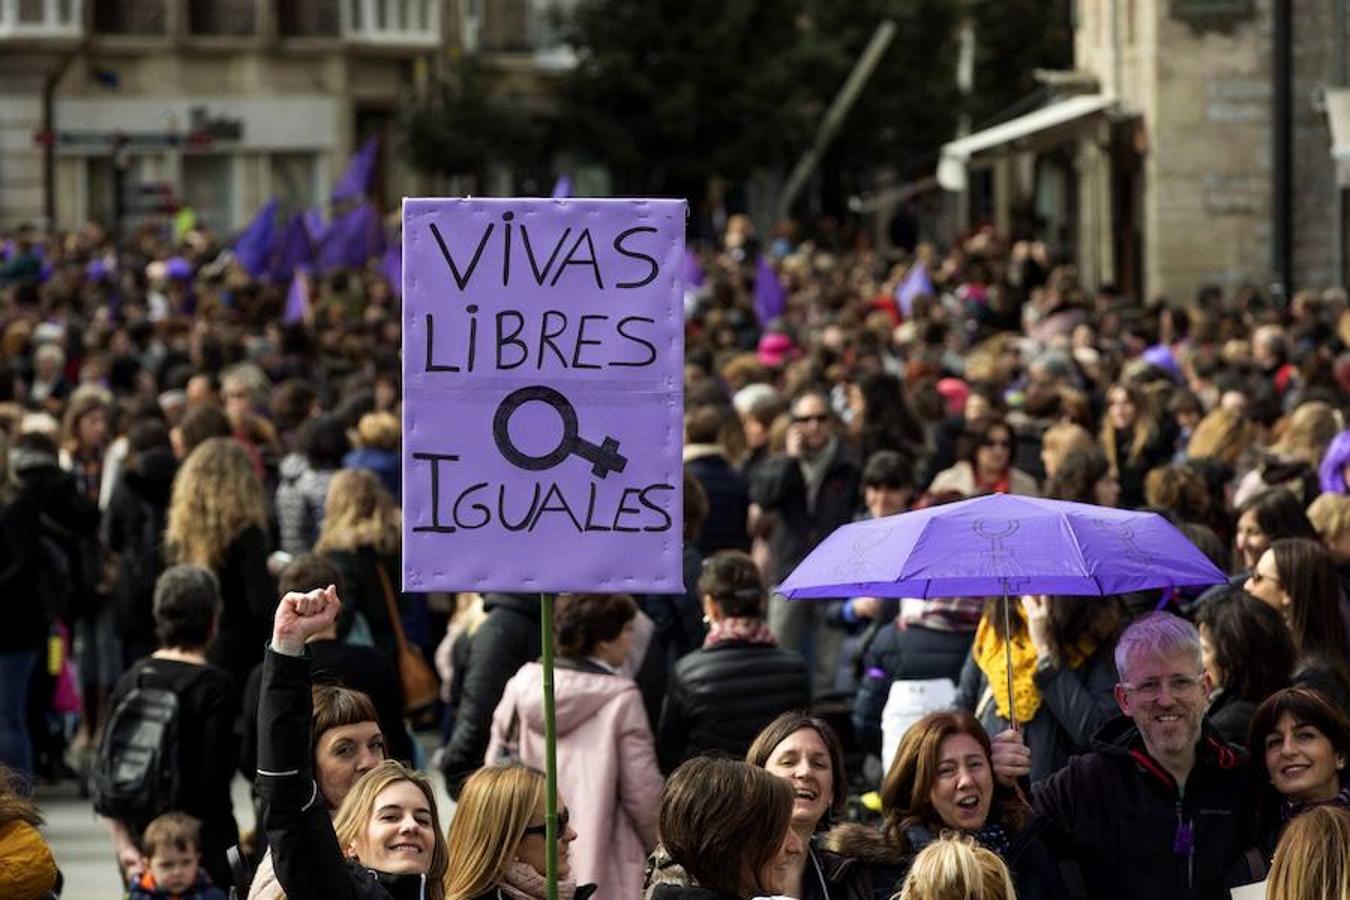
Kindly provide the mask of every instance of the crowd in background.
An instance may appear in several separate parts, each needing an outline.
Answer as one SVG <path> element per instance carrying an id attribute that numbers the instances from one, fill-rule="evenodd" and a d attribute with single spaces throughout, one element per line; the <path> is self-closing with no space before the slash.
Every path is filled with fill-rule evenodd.
<path id="1" fill-rule="evenodd" d="M 787 225 L 766 239 L 735 215 L 685 263 L 684 595 L 562 595 L 555 616 L 563 873 L 574 896 L 700 900 L 768 894 L 837 899 L 967 896 L 904 881 L 910 871 L 990 873 L 986 896 L 1226 896 L 1227 887 L 1266 879 L 1272 896 L 1301 897 L 1295 862 L 1316 850 L 1305 823 L 1345 830 L 1350 739 L 1350 430 L 1350 303 L 1339 288 L 1273 299 L 1254 287 L 1204 287 L 1195 297 L 1129 298 L 1108 284 L 1091 290 L 1041 244 L 978 230 L 945 247 L 878 253 L 851 230 Z M 289 285 L 252 278 L 212 233 L 194 230 L 174 244 L 148 229 L 119 241 L 92 223 L 74 234 L 9 233 L 0 252 L 0 604 L 0 760 L 24 781 L 90 780 L 104 727 L 149 667 L 170 685 L 185 712 L 181 746 L 192 772 L 170 821 L 108 818 L 113 847 L 133 892 L 235 881 L 226 852 L 242 840 L 256 897 L 353 888 L 356 896 L 543 897 L 541 645 L 538 596 L 400 593 L 400 288 L 379 263 L 318 273 L 302 310 L 288 304 Z M 986 598 L 785 600 L 771 590 L 837 526 L 998 491 L 1159 512 L 1232 578 L 1203 593 L 1014 598 L 1007 611 Z M 236 771 L 255 783 L 258 833 L 239 835 L 228 789 Z M 438 696 L 417 698 L 398 664 L 413 647 L 436 664 Z M 941 703 L 891 716 L 896 684 L 946 685 Z M 439 769 L 458 804 L 448 830 L 420 769 Z M 175 855 L 202 863 L 186 882 L 169 866 Z M 18 805 L 9 820 L 33 828 L 41 815 Z"/>

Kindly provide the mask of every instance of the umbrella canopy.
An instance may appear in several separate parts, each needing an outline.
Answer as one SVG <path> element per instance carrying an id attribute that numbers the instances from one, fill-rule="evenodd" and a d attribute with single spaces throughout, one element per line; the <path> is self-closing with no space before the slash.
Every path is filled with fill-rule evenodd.
<path id="1" fill-rule="evenodd" d="M 1069 595 L 1112 595 L 1147 589 L 1218 584 L 1227 577 L 1166 519 L 1155 513 L 1134 512 L 1063 501 L 996 494 L 840 527 L 809 554 L 777 590 L 790 599 L 858 596 L 943 597 L 1011 595 L 1034 593 Z"/>

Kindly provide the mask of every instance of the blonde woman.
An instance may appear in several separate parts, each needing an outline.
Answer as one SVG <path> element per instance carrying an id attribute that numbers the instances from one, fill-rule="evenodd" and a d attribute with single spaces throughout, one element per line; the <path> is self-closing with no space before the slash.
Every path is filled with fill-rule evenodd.
<path id="1" fill-rule="evenodd" d="M 311 660 L 304 650 L 307 640 L 332 628 L 341 605 L 334 586 L 306 593 L 288 592 L 277 605 L 270 644 L 263 665 L 258 718 L 259 743 L 257 789 L 265 804 L 261 822 L 267 836 L 277 881 L 287 897 L 356 900 L 442 900 L 449 855 L 431 786 L 425 777 L 393 761 L 383 761 L 366 772 L 349 791 L 331 822 L 314 772 L 311 700 Z"/>
<path id="2" fill-rule="evenodd" d="M 1055 476 L 1060 464 L 1069 453 L 1079 450 L 1092 450 L 1096 445 L 1092 435 L 1084 427 L 1064 421 L 1051 426 L 1043 433 L 1042 442 L 1041 459 L 1047 480 Z"/>
<path id="3" fill-rule="evenodd" d="M 238 686 L 244 685 L 252 668 L 261 661 L 269 614 L 275 603 L 275 587 L 265 565 L 270 548 L 264 490 L 245 449 L 232 438 L 217 437 L 203 441 L 187 458 L 174 479 L 166 532 L 166 556 L 168 563 L 194 563 L 212 569 L 220 581 L 223 606 L 216 636 L 208 651 L 208 660 L 229 672 Z"/>
<path id="4" fill-rule="evenodd" d="M 1007 867 L 997 854 L 978 845 L 969 837 L 945 836 L 927 847 L 918 854 L 898 896 L 899 900 L 1017 900 Z"/>
<path id="5" fill-rule="evenodd" d="M 376 411 L 362 416 L 355 431 L 350 435 L 354 449 L 345 455 L 342 462 L 344 468 L 369 470 L 377 474 L 386 490 L 396 499 L 401 496 L 401 460 L 400 456 L 401 432 L 399 420 L 393 413 Z"/>
<path id="6" fill-rule="evenodd" d="M 1341 415 L 1324 401 L 1312 401 L 1300 405 L 1282 422 L 1280 436 L 1258 466 L 1242 478 L 1234 494 L 1234 504 L 1238 505 L 1266 487 L 1286 486 L 1306 504 L 1318 491 L 1318 468 L 1324 453 L 1343 425 Z"/>
<path id="7" fill-rule="evenodd" d="M 1270 900 L 1321 900 L 1350 897 L 1350 809 L 1325 805 L 1313 809 L 1296 818 L 1290 823 L 1278 845 L 1266 885 L 1266 897 Z"/>
<path id="8" fill-rule="evenodd" d="M 543 900 L 547 895 L 546 866 L 547 839 L 545 826 L 546 788 L 544 774 L 519 764 L 484 767 L 473 774 L 464 784 L 447 839 L 451 850 L 443 900 Z M 578 836 L 569 824 L 570 812 L 560 795 L 558 801 L 557 871 L 559 900 L 584 900 L 596 890 L 595 885 L 577 885 L 571 876 L 570 845 Z"/>
<path id="9" fill-rule="evenodd" d="M 1160 422 L 1146 395 L 1132 382 L 1119 382 L 1107 392 L 1107 409 L 1101 423 L 1100 440 L 1110 468 L 1117 473 L 1120 484 L 1119 507 L 1134 510 L 1145 502 L 1144 482 L 1147 472 L 1170 461 L 1173 453 L 1173 434 L 1165 433 L 1171 422 Z"/>
<path id="10" fill-rule="evenodd" d="M 1203 458 L 1214 458 L 1234 467 L 1239 465 L 1258 434 L 1255 425 L 1238 412 L 1224 408 L 1217 408 L 1206 415 L 1196 426 L 1187 444 L 1186 455 L 1188 459 Z"/>
<path id="11" fill-rule="evenodd" d="M 328 488 L 325 519 L 315 548 L 316 553 L 330 560 L 341 571 L 345 594 L 343 615 L 339 618 L 339 638 L 347 639 L 358 616 L 367 628 L 373 645 L 395 658 L 397 645 L 385 590 L 391 591 L 397 608 L 400 604 L 400 596 L 397 590 L 401 540 L 401 514 L 393 499 L 373 472 L 363 469 L 343 469 L 334 474 Z"/>

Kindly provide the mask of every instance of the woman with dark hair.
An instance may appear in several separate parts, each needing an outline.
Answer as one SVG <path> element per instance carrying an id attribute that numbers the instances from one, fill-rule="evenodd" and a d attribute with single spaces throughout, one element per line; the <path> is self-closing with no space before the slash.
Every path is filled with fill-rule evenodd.
<path id="1" fill-rule="evenodd" d="M 318 539 L 323 522 L 330 479 L 342 466 L 343 457 L 351 449 L 345 421 L 336 414 L 322 414 L 311 419 L 302 426 L 298 439 L 298 451 L 283 458 L 280 465 L 280 481 L 275 492 L 275 499 L 281 550 L 294 555 L 310 551 Z"/>
<path id="2" fill-rule="evenodd" d="M 757 733 L 780 713 L 810 705 L 810 682 L 804 661 L 795 653 L 779 648 L 764 619 L 766 591 L 758 568 L 746 553 L 724 550 L 705 560 L 698 585 L 709 630 L 702 647 L 678 661 L 671 677 L 658 728 L 657 748 L 663 768 L 668 772 L 684 760 L 712 749 L 743 756 Z"/>
<path id="3" fill-rule="evenodd" d="M 900 379 L 892 374 L 871 372 L 864 375 L 854 384 L 849 385 L 848 402 L 852 416 L 849 426 L 859 451 L 858 459 L 869 460 L 877 451 L 886 450 L 899 452 L 910 460 L 921 461 L 925 455 L 925 443 L 923 430 L 909 407 Z"/>
<path id="4" fill-rule="evenodd" d="M 1235 543 L 1238 559 L 1234 562 L 1241 563 L 1243 573 L 1252 571 L 1262 555 L 1274 541 L 1287 538 L 1303 538 L 1317 540 L 1317 534 L 1300 503 L 1293 493 L 1283 488 L 1273 488 L 1254 495 L 1237 507 L 1237 528 Z"/>
<path id="5" fill-rule="evenodd" d="M 1120 504 L 1123 508 L 1134 509 L 1145 503 L 1144 478 L 1151 469 L 1166 464 L 1172 457 L 1175 441 L 1170 420 L 1159 421 L 1143 391 L 1131 382 L 1119 382 L 1107 391 L 1107 410 L 1102 420 L 1099 439 L 1110 467 L 1120 480 L 1121 493 Z"/>
<path id="6" fill-rule="evenodd" d="M 202 821 L 201 864 L 218 886 L 231 883 L 226 850 L 239 842 L 230 790 L 238 753 L 234 724 L 239 708 L 238 691 L 227 671 L 207 661 L 206 650 L 215 634 L 221 610 L 220 584 L 213 572 L 203 566 L 187 564 L 168 568 L 156 582 L 152 610 L 159 649 L 130 668 L 118 682 L 109 701 L 112 711 L 138 686 L 170 689 L 178 701 L 177 758 L 172 765 L 191 776 L 183 778 L 173 807 Z M 143 862 L 137 843 L 149 821 L 105 820 L 113 836 L 117 859 L 127 883 L 139 875 Z M 115 747 L 100 746 L 99 757 L 106 758 L 117 752 Z M 104 744 L 113 732 L 105 731 Z"/>
<path id="7" fill-rule="evenodd" d="M 577 800 L 571 811 L 578 837 L 571 852 L 576 880 L 597 883 L 606 897 L 636 897 L 641 890 L 646 855 L 656 844 L 656 814 L 663 784 L 651 732 L 637 685 L 624 671 L 636 633 L 637 604 L 628 594 L 562 594 L 557 598 L 554 628 L 557 650 L 555 683 L 559 793 Z M 545 767 L 543 668 L 533 661 L 523 666 L 506 686 L 493 717 L 486 761 L 488 765 L 512 757 L 539 770 Z"/>
<path id="8" fill-rule="evenodd" d="M 1279 691 L 1263 702 L 1252 717 L 1248 748 L 1253 760 L 1262 760 L 1270 787 L 1264 790 L 1257 807 L 1257 837 L 1261 851 L 1269 861 L 1286 825 L 1312 808 L 1327 805 L 1350 808 L 1350 721 L 1325 695 L 1313 690 L 1295 687 Z"/>
<path id="9" fill-rule="evenodd" d="M 1018 787 L 1005 785 L 994 778 L 991 762 L 991 745 L 987 734 L 971 714 L 960 711 L 929 713 L 905 733 L 881 788 L 882 833 L 859 823 L 842 824 L 828 835 L 826 847 L 871 863 L 874 900 L 887 900 L 898 890 L 916 855 L 947 830 L 970 835 L 977 843 L 998 854 L 1011 870 L 1019 899 L 1063 898 L 1066 894 L 1055 859 L 1039 840 L 1040 825 Z"/>
<path id="10" fill-rule="evenodd" d="M 1270 606 L 1234 587 L 1227 594 L 1201 606 L 1197 615 L 1204 670 L 1213 686 L 1206 715 L 1227 742 L 1241 746 L 1246 742 L 1252 717 L 1258 705 L 1276 691 L 1287 686 L 1295 664 L 1295 650 L 1280 614 Z"/>
<path id="11" fill-rule="evenodd" d="M 1045 494 L 1047 498 L 1111 507 L 1115 507 L 1120 499 L 1121 489 L 1119 480 L 1105 455 L 1095 447 L 1069 452 L 1060 463 L 1054 474 L 1046 483 Z"/>
<path id="12" fill-rule="evenodd" d="M 1277 540 L 1263 553 L 1244 586 L 1248 593 L 1279 611 L 1288 627 L 1297 655 L 1292 681 L 1294 686 L 1307 687 L 1322 691 L 1345 712 L 1350 713 L 1350 673 L 1347 669 L 1347 643 L 1341 611 L 1342 598 L 1339 581 L 1330 554 L 1319 541 L 1300 538 Z"/>
<path id="13" fill-rule="evenodd" d="M 833 818 L 842 815 L 847 797 L 848 781 L 843 762 L 843 750 L 837 734 L 827 722 L 801 711 L 783 713 L 762 730 L 748 750 L 746 761 L 786 780 L 792 786 L 794 794 L 791 827 L 807 851 L 791 860 L 783 894 L 803 900 L 869 900 L 870 880 L 863 866 L 857 861 L 824 849 L 819 842 Z"/>
<path id="14" fill-rule="evenodd" d="M 978 716 L 985 732 L 997 734 L 1010 727 L 1014 717 L 1009 708 L 1008 643 L 1011 643 L 1012 680 L 1015 717 L 1028 744 L 1033 747 L 1031 781 L 1037 783 L 1066 765 L 1070 757 L 1088 751 L 1094 732 L 1119 713 L 1113 692 L 1119 679 L 1113 656 L 1115 640 L 1123 626 L 1124 611 L 1117 598 L 1036 595 L 1006 601 L 1013 603 L 1009 616 L 1003 615 L 1001 598 L 988 601 L 962 672 L 954 706 Z M 1004 622 L 1011 624 L 1012 635 L 1005 634 Z"/>
<path id="15" fill-rule="evenodd" d="M 651 890 L 652 900 L 748 900 L 755 897 L 784 895 L 793 857 L 804 855 L 801 841 L 791 827 L 794 794 L 787 782 L 747 763 L 720 758 L 696 757 L 680 765 L 664 788 L 658 822 L 664 845 L 674 863 L 683 868 L 691 883 L 658 883 Z"/>
<path id="16" fill-rule="evenodd" d="M 1003 418 L 989 417 L 970 423 L 963 437 L 963 451 L 959 462 L 937 474 L 927 491 L 933 495 L 954 491 L 968 497 L 989 493 L 1007 493 L 1037 497 L 1039 492 L 1035 479 L 1013 466 L 1014 436 L 1012 429 Z"/>

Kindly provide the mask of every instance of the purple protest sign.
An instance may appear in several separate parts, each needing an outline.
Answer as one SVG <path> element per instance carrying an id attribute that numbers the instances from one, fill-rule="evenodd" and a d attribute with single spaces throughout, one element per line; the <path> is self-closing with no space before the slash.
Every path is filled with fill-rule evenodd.
<path id="1" fill-rule="evenodd" d="M 682 285 L 685 203 L 671 200 L 405 199 L 403 207 L 404 512 L 403 583 L 406 590 L 682 592 Z"/>

